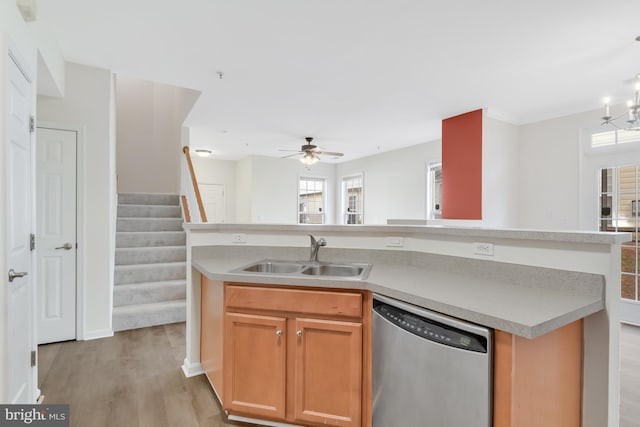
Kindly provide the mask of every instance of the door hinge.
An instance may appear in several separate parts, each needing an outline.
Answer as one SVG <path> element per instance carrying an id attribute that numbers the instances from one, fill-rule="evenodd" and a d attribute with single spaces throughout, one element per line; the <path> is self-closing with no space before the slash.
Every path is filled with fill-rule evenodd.
<path id="1" fill-rule="evenodd" d="M 35 367 L 36 365 L 36 351 L 34 350 L 35 351 L 31 351 L 31 359 L 30 364 L 31 362 L 31 367 Z"/>
<path id="2" fill-rule="evenodd" d="M 29 121 L 29 129 L 30 133 L 33 133 L 35 130 L 35 118 L 34 116 L 30 116 Z"/>
<path id="3" fill-rule="evenodd" d="M 31 251 L 35 250 L 36 244 L 35 238 L 35 234 L 31 233 L 30 236 L 30 249 Z"/>

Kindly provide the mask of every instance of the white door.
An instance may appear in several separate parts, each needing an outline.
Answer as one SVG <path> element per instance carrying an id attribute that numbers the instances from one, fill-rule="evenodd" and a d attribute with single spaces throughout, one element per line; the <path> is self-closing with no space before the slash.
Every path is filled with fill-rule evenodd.
<path id="1" fill-rule="evenodd" d="M 37 301 L 36 313 L 39 344 L 76 339 L 76 132 L 56 129 L 38 128 L 36 139 L 36 209 L 37 233 L 36 237 Z"/>
<path id="2" fill-rule="evenodd" d="M 8 391 L 9 403 L 33 403 L 32 376 L 36 374 L 31 366 L 31 351 L 35 349 L 33 334 L 33 313 L 31 271 L 30 234 L 32 230 L 31 194 L 31 141 L 29 120 L 31 108 L 31 85 L 13 60 L 9 58 L 8 65 L 7 110 L 6 120 L 8 135 L 6 151 L 7 213 L 6 220 L 7 240 L 7 265 L 10 271 L 4 275 L 8 288 L 8 362 Z"/>
<path id="3" fill-rule="evenodd" d="M 224 191 L 224 185 L 220 184 L 198 184 L 208 222 L 213 223 L 225 223 Z"/>

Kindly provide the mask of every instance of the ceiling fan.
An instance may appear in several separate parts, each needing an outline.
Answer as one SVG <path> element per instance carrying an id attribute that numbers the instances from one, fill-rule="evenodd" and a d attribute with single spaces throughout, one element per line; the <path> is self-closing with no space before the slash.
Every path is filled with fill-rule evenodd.
<path id="1" fill-rule="evenodd" d="M 316 145 L 312 144 L 313 137 L 305 137 L 306 144 L 302 145 L 299 151 L 293 150 L 278 150 L 281 151 L 296 151 L 296 153 L 282 157 L 283 158 L 287 158 L 303 154 L 303 155 L 300 159 L 301 162 L 308 166 L 314 164 L 321 159 L 320 158 L 319 155 L 326 155 L 336 157 L 341 157 L 345 154 L 339 152 L 321 151 Z"/>

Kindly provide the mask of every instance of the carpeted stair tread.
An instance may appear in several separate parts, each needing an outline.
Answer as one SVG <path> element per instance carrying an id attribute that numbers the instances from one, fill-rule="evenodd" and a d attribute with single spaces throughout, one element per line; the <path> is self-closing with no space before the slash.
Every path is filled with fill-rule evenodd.
<path id="1" fill-rule="evenodd" d="M 118 205 L 118 218 L 181 218 L 181 210 L 180 206 L 156 205 L 138 205 L 131 204 L 127 205 Z"/>
<path id="2" fill-rule="evenodd" d="M 118 196 L 118 204 L 121 205 L 133 204 L 144 205 L 179 205 L 179 196 L 174 194 L 141 193 L 120 193 Z"/>
<path id="3" fill-rule="evenodd" d="M 113 327 L 114 331 L 118 331 L 138 328 L 178 322 L 182 322 L 186 320 L 186 300 L 182 299 L 180 300 L 168 301 L 155 303 L 127 305 L 113 308 Z"/>
<path id="4" fill-rule="evenodd" d="M 148 231 L 182 231 L 183 220 L 180 218 L 151 218 L 129 217 L 118 217 L 116 229 L 117 232 Z"/>
<path id="5" fill-rule="evenodd" d="M 145 264 L 156 263 L 162 263 L 186 261 L 186 246 L 156 246 L 154 247 L 116 248 L 115 255 L 115 265 L 122 265 Z"/>
<path id="6" fill-rule="evenodd" d="M 152 247 L 173 246 L 186 246 L 186 234 L 182 231 L 122 231 L 120 232 L 116 232 L 116 248 Z"/>
<path id="7" fill-rule="evenodd" d="M 140 304 L 146 304 L 165 301 L 180 300 L 186 298 L 186 282 L 183 280 L 175 280 L 173 281 L 150 282 L 120 285 L 114 287 L 114 308 L 127 305 Z"/>
<path id="8" fill-rule="evenodd" d="M 115 265 L 114 284 L 116 286 L 123 284 L 137 283 L 159 281 L 186 279 L 186 262 L 168 262 L 166 263 L 132 264 L 130 265 Z"/>

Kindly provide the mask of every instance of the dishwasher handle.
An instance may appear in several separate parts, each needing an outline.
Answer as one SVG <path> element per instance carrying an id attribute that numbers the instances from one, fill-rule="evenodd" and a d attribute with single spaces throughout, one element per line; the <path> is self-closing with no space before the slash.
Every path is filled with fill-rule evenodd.
<path id="1" fill-rule="evenodd" d="M 491 331 L 485 328 L 480 328 L 475 325 L 462 322 L 456 319 L 452 319 L 456 325 L 466 326 L 470 329 L 481 329 L 484 334 L 478 334 L 441 322 L 435 319 L 443 319 L 442 315 L 417 308 L 416 310 L 408 311 L 396 306 L 398 302 L 394 305 L 386 303 L 374 298 L 373 305 L 374 316 L 377 316 L 396 327 L 420 338 L 442 345 L 476 353 L 489 353 L 491 344 Z M 420 315 L 413 312 L 420 311 Z"/>

